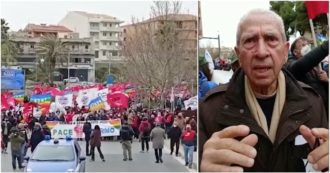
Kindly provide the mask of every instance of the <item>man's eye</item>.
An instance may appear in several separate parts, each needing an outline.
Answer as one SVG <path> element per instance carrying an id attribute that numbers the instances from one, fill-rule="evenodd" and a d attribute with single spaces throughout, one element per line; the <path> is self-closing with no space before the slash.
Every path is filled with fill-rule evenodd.
<path id="1" fill-rule="evenodd" d="M 274 46 L 278 44 L 279 40 L 277 37 L 273 36 L 268 36 L 266 39 L 269 44 Z"/>
<path id="2" fill-rule="evenodd" d="M 248 38 L 243 42 L 243 46 L 248 49 L 253 47 L 255 44 L 255 40 L 257 39 L 253 38 Z"/>

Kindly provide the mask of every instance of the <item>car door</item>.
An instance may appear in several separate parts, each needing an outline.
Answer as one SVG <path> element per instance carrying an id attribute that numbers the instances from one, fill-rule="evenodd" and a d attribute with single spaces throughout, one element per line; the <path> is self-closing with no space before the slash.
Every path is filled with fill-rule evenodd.
<path id="1" fill-rule="evenodd" d="M 85 161 L 80 161 L 81 153 L 81 149 L 79 144 L 76 140 L 74 143 L 77 159 L 77 165 L 76 170 L 78 170 L 80 172 L 85 172 Z"/>

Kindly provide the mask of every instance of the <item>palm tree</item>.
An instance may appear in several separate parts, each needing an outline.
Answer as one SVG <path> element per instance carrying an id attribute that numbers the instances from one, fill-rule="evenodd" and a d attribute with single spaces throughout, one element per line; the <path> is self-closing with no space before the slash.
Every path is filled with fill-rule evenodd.
<path id="1" fill-rule="evenodd" d="M 6 39 L 1 41 L 1 60 L 3 64 L 8 66 L 9 65 L 14 65 L 17 61 L 15 57 L 17 55 L 17 51 L 18 51 L 15 44 L 11 41 L 8 39 Z"/>
<path id="2" fill-rule="evenodd" d="M 17 49 L 15 43 L 10 40 L 9 39 L 8 32 L 9 28 L 8 23 L 4 20 L 6 19 L 1 18 L 1 60 L 3 64 L 8 65 L 14 65 L 16 61 L 15 55 L 16 57 L 17 53 Z"/>
<path id="3" fill-rule="evenodd" d="M 48 80 L 49 83 L 53 83 L 53 72 L 55 71 L 56 65 L 56 64 L 60 63 L 61 65 L 68 60 L 68 50 L 65 46 L 65 43 L 61 41 L 62 40 L 54 35 L 49 34 L 42 37 L 40 42 L 38 43 L 36 47 L 37 57 L 37 61 L 39 61 L 39 59 L 44 59 L 44 63 L 43 64 L 39 64 L 37 69 L 39 67 L 41 72 L 43 72 L 48 75 L 47 76 Z"/>

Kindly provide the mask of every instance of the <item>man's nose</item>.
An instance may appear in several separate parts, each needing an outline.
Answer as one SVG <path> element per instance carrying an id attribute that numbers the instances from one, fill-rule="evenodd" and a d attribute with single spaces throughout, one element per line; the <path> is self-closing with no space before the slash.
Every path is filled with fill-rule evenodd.
<path id="1" fill-rule="evenodd" d="M 267 48 L 267 42 L 266 44 L 265 40 L 261 39 L 260 38 L 257 44 L 255 52 L 257 57 L 260 58 L 264 58 L 268 56 L 269 54 L 269 52 Z"/>

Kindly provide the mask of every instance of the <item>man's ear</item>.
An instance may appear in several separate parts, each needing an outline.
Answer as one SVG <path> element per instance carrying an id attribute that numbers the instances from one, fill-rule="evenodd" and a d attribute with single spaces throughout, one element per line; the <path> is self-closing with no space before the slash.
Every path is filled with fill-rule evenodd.
<path id="1" fill-rule="evenodd" d="M 236 55 L 238 59 L 239 64 L 241 67 L 240 56 L 240 52 L 238 47 L 236 45 L 234 48 Z"/>
<path id="2" fill-rule="evenodd" d="M 290 46 L 289 42 L 286 42 L 285 45 L 285 58 L 284 63 L 286 63 L 288 59 L 289 48 Z"/>

